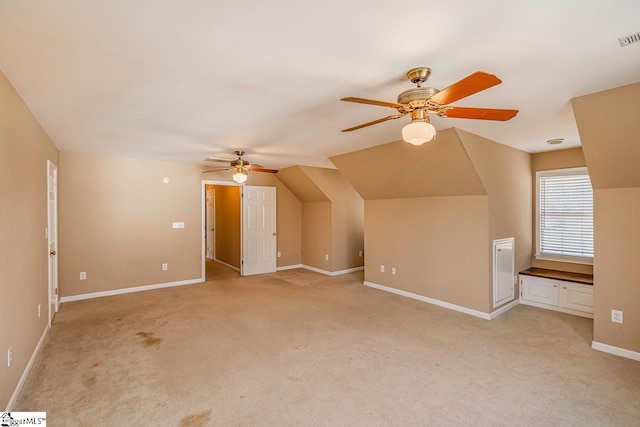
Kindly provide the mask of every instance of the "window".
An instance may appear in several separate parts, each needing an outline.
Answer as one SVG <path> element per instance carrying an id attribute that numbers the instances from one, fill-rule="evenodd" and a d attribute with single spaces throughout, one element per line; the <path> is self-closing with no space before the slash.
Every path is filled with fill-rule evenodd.
<path id="1" fill-rule="evenodd" d="M 537 243 L 536 258 L 558 261 L 593 264 L 593 193 L 590 179 L 586 167 L 536 172 L 537 186 Z"/>

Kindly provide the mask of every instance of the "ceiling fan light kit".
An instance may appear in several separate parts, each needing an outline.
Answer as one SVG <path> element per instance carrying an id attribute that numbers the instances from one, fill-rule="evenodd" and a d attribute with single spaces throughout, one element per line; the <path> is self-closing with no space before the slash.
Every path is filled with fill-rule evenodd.
<path id="1" fill-rule="evenodd" d="M 414 145 L 421 145 L 433 139 L 436 133 L 435 128 L 430 122 L 429 113 L 445 118 L 458 118 L 503 121 L 509 120 L 517 115 L 517 110 L 459 107 L 450 106 L 449 104 L 456 101 L 501 83 L 500 79 L 494 75 L 478 71 L 457 82 L 441 91 L 431 87 L 421 87 L 423 83 L 429 78 L 431 71 L 428 67 L 419 67 L 410 70 L 407 74 L 407 78 L 418 87 L 401 92 L 396 103 L 353 97 L 341 98 L 342 101 L 361 103 L 372 105 L 383 106 L 396 109 L 400 113 L 342 130 L 342 132 L 348 132 L 390 120 L 397 119 L 411 114 L 412 118 L 411 122 L 402 129 L 403 140 Z"/>
<path id="2" fill-rule="evenodd" d="M 411 144 L 418 146 L 430 141 L 435 137 L 436 131 L 434 126 L 430 122 L 428 115 L 425 116 L 424 110 L 421 109 L 412 111 L 412 121 L 407 125 L 403 127 L 402 132 L 403 140 Z"/>
<path id="3" fill-rule="evenodd" d="M 232 177 L 234 181 L 240 184 L 241 184 L 245 183 L 248 178 L 248 173 L 241 168 L 238 168 L 236 172 Z"/>

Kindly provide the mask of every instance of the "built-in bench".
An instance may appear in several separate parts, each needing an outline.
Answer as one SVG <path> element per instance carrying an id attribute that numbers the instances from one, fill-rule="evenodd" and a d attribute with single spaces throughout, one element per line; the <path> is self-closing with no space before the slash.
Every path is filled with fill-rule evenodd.
<path id="1" fill-rule="evenodd" d="M 593 275 L 591 274 L 576 273 L 554 270 L 533 267 L 518 273 L 521 275 L 525 275 L 572 282 L 580 283 L 589 285 L 593 285 Z"/>
<path id="2" fill-rule="evenodd" d="M 533 267 L 520 272 L 520 302 L 524 304 L 554 310 L 586 317 L 593 318 L 593 275 L 589 274 L 567 272 Z"/>

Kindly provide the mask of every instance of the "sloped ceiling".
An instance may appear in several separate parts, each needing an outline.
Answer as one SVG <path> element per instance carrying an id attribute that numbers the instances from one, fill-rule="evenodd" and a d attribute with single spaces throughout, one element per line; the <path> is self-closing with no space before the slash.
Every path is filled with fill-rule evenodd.
<path id="1" fill-rule="evenodd" d="M 390 143 L 333 157 L 330 159 L 365 200 L 445 196 L 476 195 L 486 195 L 485 189 L 455 130 L 448 129 L 439 132 L 435 140 L 420 146 L 416 146 L 400 141 Z"/>
<path id="2" fill-rule="evenodd" d="M 640 169 L 637 164 L 640 159 L 640 82 L 622 87 L 576 98 L 572 100 L 573 107 L 582 142 L 583 151 L 591 179 L 594 188 L 611 188 L 640 187 Z"/>
<path id="3" fill-rule="evenodd" d="M 235 149 L 246 149 L 248 161 L 270 168 L 304 165 L 333 168 L 328 157 L 395 141 L 408 119 L 393 120 L 346 134 L 339 130 L 392 114 L 395 109 L 341 102 L 340 97 L 353 96 L 394 101 L 399 93 L 414 86 L 405 77 L 407 70 L 424 65 L 433 70 L 428 86 L 442 89 L 478 70 L 496 74 L 504 83 L 455 103 L 459 106 L 520 109 L 518 116 L 509 122 L 432 118 L 437 130 L 454 127 L 530 152 L 550 150 L 547 139 L 564 137 L 564 147 L 578 146 L 580 142 L 569 99 L 639 81 L 640 44 L 620 48 L 617 38 L 640 31 L 640 2 L 636 0 L 591 0 L 587 2 L 548 0 L 529 2 L 494 0 L 479 1 L 369 0 L 305 2 L 289 0 L 270 1 L 38 0 L 1 0 L 0 5 L 0 67 L 59 150 L 164 160 L 203 163 L 207 156 L 228 156 Z"/>
<path id="4" fill-rule="evenodd" d="M 330 201 L 326 195 L 301 167 L 297 166 L 293 166 L 280 170 L 276 177 L 302 202 L 323 202 Z"/>

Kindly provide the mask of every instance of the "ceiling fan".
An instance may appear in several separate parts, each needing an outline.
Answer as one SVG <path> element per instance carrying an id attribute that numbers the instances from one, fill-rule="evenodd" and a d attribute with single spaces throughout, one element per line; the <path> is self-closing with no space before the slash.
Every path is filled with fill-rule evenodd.
<path id="1" fill-rule="evenodd" d="M 341 98 L 342 101 L 352 102 L 389 107 L 397 110 L 399 113 L 342 130 L 342 132 L 348 132 L 387 121 L 411 115 L 411 122 L 403 128 L 402 134 L 405 141 L 415 145 L 420 145 L 431 140 L 435 137 L 435 127 L 430 123 L 429 114 L 433 114 L 445 118 L 458 118 L 503 121 L 509 120 L 517 114 L 519 110 L 463 107 L 451 106 L 449 104 L 476 93 L 501 83 L 500 79 L 494 75 L 478 71 L 442 90 L 430 87 L 422 87 L 423 83 L 429 78 L 431 71 L 428 67 L 419 67 L 410 70 L 407 74 L 408 79 L 418 86 L 400 93 L 396 103 L 353 97 Z"/>
<path id="2" fill-rule="evenodd" d="M 242 158 L 245 154 L 245 152 L 241 150 L 237 150 L 232 153 L 238 157 L 234 160 L 214 157 L 208 157 L 207 161 L 221 162 L 228 163 L 227 167 L 204 171 L 203 173 L 226 170 L 235 170 L 235 174 L 232 176 L 234 181 L 241 184 L 247 181 L 249 171 L 255 172 L 278 173 L 278 170 L 274 169 L 267 169 L 260 165 L 250 163 Z"/>

